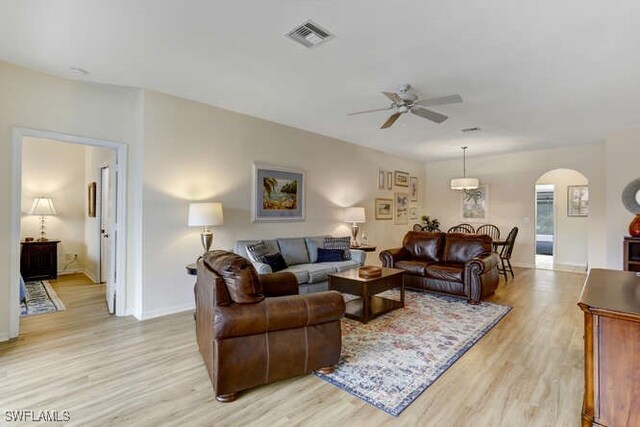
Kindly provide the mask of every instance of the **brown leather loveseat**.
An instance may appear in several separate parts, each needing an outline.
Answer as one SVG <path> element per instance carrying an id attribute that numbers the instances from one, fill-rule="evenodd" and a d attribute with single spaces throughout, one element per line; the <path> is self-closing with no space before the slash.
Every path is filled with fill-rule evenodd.
<path id="1" fill-rule="evenodd" d="M 341 354 L 341 336 L 340 321 L 345 311 L 344 300 L 340 293 L 333 291 L 298 296 L 298 283 L 293 273 L 281 273 L 258 275 L 251 262 L 236 254 L 224 251 L 213 251 L 205 254 L 197 263 L 197 281 L 195 286 L 197 342 L 211 380 L 217 400 L 225 402 L 235 400 L 239 391 L 317 370 L 327 374 L 335 368 Z"/>
<path id="2" fill-rule="evenodd" d="M 404 283 L 407 288 L 444 293 L 467 298 L 469 303 L 478 304 L 480 300 L 493 294 L 499 283 L 498 268 L 499 257 L 491 249 L 491 237 L 484 235 L 432 232 L 418 232 L 410 231 L 405 235 L 402 247 L 383 251 L 379 255 L 384 266 L 405 270 Z"/>

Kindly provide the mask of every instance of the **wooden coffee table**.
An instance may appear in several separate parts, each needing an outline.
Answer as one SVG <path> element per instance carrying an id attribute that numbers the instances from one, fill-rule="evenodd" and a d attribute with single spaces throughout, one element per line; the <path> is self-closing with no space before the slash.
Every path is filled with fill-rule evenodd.
<path id="1" fill-rule="evenodd" d="M 371 278 L 363 278 L 359 276 L 358 269 L 354 269 L 343 272 L 328 275 L 329 290 L 335 290 L 341 292 L 361 297 L 346 303 L 346 317 L 365 323 L 376 317 L 395 309 L 404 307 L 405 293 L 403 278 L 403 270 L 388 268 L 382 268 L 382 273 L 381 277 Z M 400 288 L 400 300 L 396 300 L 375 295 L 394 288 Z"/>

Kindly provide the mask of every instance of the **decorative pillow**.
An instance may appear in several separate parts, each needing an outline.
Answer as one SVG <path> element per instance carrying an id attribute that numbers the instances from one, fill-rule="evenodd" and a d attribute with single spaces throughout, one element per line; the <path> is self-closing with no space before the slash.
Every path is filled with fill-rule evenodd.
<path id="1" fill-rule="evenodd" d="M 329 249 L 317 248 L 317 262 L 319 263 L 326 262 L 330 262 L 343 261 L 344 257 L 344 250 L 340 249 Z"/>
<path id="2" fill-rule="evenodd" d="M 324 240 L 326 236 L 319 236 L 317 237 L 305 237 L 305 240 L 311 264 L 312 263 L 316 263 L 318 255 L 318 248 L 324 248 Z"/>
<path id="3" fill-rule="evenodd" d="M 343 250 L 343 260 L 351 260 L 350 245 L 350 236 L 344 237 L 326 237 L 324 241 L 324 249 L 339 249 Z"/>
<path id="4" fill-rule="evenodd" d="M 263 255 L 263 262 L 269 265 L 274 273 L 285 269 L 288 267 L 281 253 L 280 252 L 269 255 Z"/>
<path id="5" fill-rule="evenodd" d="M 267 246 L 264 241 L 260 241 L 253 244 L 247 244 L 246 246 L 247 252 L 249 256 L 253 261 L 263 263 L 263 257 L 269 254 L 270 250 Z"/>

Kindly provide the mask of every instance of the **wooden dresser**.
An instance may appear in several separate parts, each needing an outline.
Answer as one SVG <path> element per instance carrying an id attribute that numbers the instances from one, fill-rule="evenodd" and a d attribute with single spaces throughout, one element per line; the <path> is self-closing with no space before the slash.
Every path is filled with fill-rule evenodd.
<path id="1" fill-rule="evenodd" d="M 585 390 L 582 413 L 582 425 L 615 427 L 622 426 L 640 426 L 640 277 L 633 272 L 598 269 L 592 269 L 587 278 L 578 304 L 584 313 L 585 371 Z"/>

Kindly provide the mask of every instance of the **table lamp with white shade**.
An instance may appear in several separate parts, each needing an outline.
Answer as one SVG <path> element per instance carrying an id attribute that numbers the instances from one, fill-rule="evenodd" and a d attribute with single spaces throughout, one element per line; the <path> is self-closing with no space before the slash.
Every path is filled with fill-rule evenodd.
<path id="1" fill-rule="evenodd" d="M 46 234 L 45 229 L 46 231 L 45 221 L 46 223 L 46 216 L 51 216 L 56 215 L 56 211 L 51 198 L 39 197 L 34 199 L 32 206 L 29 212 L 30 215 L 35 215 L 40 217 L 40 237 L 37 241 L 47 241 Z"/>
<path id="2" fill-rule="evenodd" d="M 224 224 L 223 223 L 223 217 L 222 204 L 218 202 L 202 202 L 198 203 L 189 203 L 188 224 L 190 226 L 199 226 L 203 227 L 203 231 L 201 234 L 201 242 L 205 252 L 209 251 L 213 241 L 213 234 L 210 227 Z"/>
<path id="3" fill-rule="evenodd" d="M 359 246 L 357 239 L 357 237 L 359 230 L 358 223 L 365 223 L 365 211 L 364 207 L 349 207 L 345 208 L 344 217 L 344 221 L 352 224 L 352 246 Z"/>

